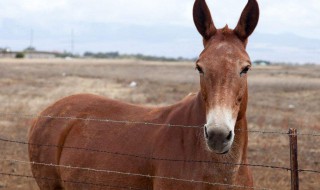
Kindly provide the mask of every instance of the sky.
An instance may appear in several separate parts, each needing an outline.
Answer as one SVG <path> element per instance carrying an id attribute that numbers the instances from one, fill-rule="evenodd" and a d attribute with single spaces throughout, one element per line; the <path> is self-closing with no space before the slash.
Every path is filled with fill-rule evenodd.
<path id="1" fill-rule="evenodd" d="M 30 45 L 31 30 L 33 33 L 33 44 L 38 50 L 55 51 L 74 51 L 74 53 L 82 53 L 86 51 L 101 52 L 118 51 L 122 53 L 141 53 L 150 55 L 193 58 L 198 56 L 203 49 L 201 37 L 193 24 L 192 11 L 194 0 L 71 0 L 57 0 L 53 1 L 45 0 L 0 0 L 0 47 L 9 47 L 13 50 L 21 50 Z M 254 33 L 249 39 L 248 52 L 252 59 L 262 59 L 279 62 L 311 63 L 320 63 L 320 0 L 258 0 L 260 8 L 260 18 L 259 23 Z M 235 27 L 247 0 L 207 0 L 214 21 L 217 28 L 221 28 L 228 24 L 231 29 Z M 71 47 L 72 32 L 73 30 L 74 48 Z"/>

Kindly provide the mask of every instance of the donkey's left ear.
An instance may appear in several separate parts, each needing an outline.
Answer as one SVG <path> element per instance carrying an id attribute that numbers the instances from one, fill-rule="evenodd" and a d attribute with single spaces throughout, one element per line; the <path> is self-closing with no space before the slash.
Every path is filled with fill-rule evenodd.
<path id="1" fill-rule="evenodd" d="M 194 4 L 193 11 L 193 17 L 196 27 L 199 32 L 203 37 L 204 41 L 208 40 L 213 36 L 214 36 L 217 30 L 213 22 L 210 11 L 207 5 L 205 0 L 196 0 Z"/>
<path id="2" fill-rule="evenodd" d="M 234 31 L 242 41 L 245 41 L 253 32 L 257 25 L 259 18 L 259 8 L 258 4 L 256 0 L 248 0 L 248 2 L 242 13 L 237 25 Z"/>

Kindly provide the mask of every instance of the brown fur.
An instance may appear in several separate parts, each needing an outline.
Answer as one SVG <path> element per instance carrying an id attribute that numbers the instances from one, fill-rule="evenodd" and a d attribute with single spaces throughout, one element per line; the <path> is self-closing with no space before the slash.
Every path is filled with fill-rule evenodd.
<path id="1" fill-rule="evenodd" d="M 63 117 L 93 118 L 132 121 L 140 121 L 165 124 L 192 125 L 205 125 L 207 111 L 216 104 L 222 101 L 228 106 L 232 107 L 237 117 L 236 126 L 235 139 L 231 149 L 227 154 L 221 155 L 209 151 L 204 140 L 203 128 L 190 128 L 146 125 L 141 124 L 102 122 L 91 120 L 72 120 L 48 118 L 39 118 L 34 122 L 29 135 L 29 143 L 44 144 L 73 147 L 78 147 L 150 157 L 184 160 L 205 160 L 217 162 L 247 163 L 247 143 L 248 139 L 246 115 L 247 97 L 247 83 L 246 76 L 241 78 L 238 76 L 241 69 L 250 60 L 245 50 L 246 40 L 242 40 L 246 34 L 251 35 L 252 31 L 241 31 L 241 38 L 237 32 L 227 28 L 216 30 L 204 0 L 196 0 L 194 8 L 195 22 L 199 32 L 203 35 L 205 48 L 197 63 L 205 70 L 205 74 L 201 77 L 201 90 L 198 94 L 188 96 L 176 104 L 164 107 L 146 107 L 129 104 L 99 96 L 87 94 L 74 95 L 58 101 L 43 111 L 40 115 L 47 115 Z M 157 176 L 162 176 L 216 183 L 233 184 L 249 186 L 253 185 L 251 172 L 248 167 L 242 166 L 195 162 L 178 162 L 149 159 L 115 154 L 101 153 L 71 149 L 29 145 L 29 157 L 32 162 L 49 163 L 97 169 L 101 169 Z M 173 189 L 177 190 L 194 189 L 228 189 L 224 186 L 214 186 L 206 184 L 175 181 L 155 178 L 150 178 L 109 173 L 95 172 L 81 170 L 35 165 L 31 165 L 34 177 L 46 177 L 58 180 L 54 181 L 36 179 L 40 189 L 100 189 L 102 187 L 64 182 L 60 180 L 114 185 L 115 186 L 127 186 L 144 189 Z M 255 0 L 249 0 L 249 4 L 252 9 L 258 8 Z M 246 15 L 250 15 L 251 10 L 245 9 Z M 242 22 L 240 17 L 239 24 L 250 24 Z M 236 28 L 243 28 L 243 25 Z"/>

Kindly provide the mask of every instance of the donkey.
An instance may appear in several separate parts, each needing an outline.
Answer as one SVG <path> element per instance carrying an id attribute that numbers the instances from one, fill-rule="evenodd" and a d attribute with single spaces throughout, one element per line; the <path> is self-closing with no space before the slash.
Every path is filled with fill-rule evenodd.
<path id="1" fill-rule="evenodd" d="M 259 16 L 259 8 L 256 0 L 249 0 L 234 30 L 228 28 L 216 29 L 209 10 L 205 0 L 196 0 L 194 4 L 193 13 L 194 22 L 198 31 L 202 35 L 204 48 L 195 64 L 200 76 L 200 91 L 194 95 L 190 95 L 174 105 L 159 107 L 149 107 L 130 104 L 95 95 L 87 94 L 73 95 L 62 99 L 45 109 L 34 122 L 29 133 L 29 156 L 33 175 L 41 189 L 117 189 L 128 188 L 132 189 L 179 190 L 191 189 L 196 190 L 228 189 L 235 186 L 242 188 L 254 186 L 251 172 L 247 165 L 247 150 L 248 138 L 246 112 L 248 98 L 247 73 L 251 66 L 250 59 L 246 51 L 247 40 L 254 30 L 258 22 Z M 102 122 L 101 119 L 109 119 L 108 122 Z"/>

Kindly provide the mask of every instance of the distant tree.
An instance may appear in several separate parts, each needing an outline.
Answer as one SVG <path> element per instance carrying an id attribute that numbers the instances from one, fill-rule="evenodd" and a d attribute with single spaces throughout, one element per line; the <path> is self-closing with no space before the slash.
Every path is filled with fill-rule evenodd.
<path id="1" fill-rule="evenodd" d="M 25 47 L 24 51 L 29 52 L 36 51 L 36 48 L 31 46 L 30 46 L 26 48 Z"/>
<path id="2" fill-rule="evenodd" d="M 62 53 L 60 53 L 56 55 L 57 57 L 64 58 L 69 58 L 67 57 L 72 58 L 81 57 L 79 55 L 73 54 L 69 52 L 65 51 Z"/>
<path id="3" fill-rule="evenodd" d="M 86 52 L 82 55 L 85 57 L 94 57 L 94 53 L 90 52 Z"/>
<path id="4" fill-rule="evenodd" d="M 118 52 L 108 52 L 102 53 L 104 52 L 99 52 L 95 53 L 87 51 L 82 55 L 85 57 L 95 58 L 116 59 L 134 59 L 152 61 L 173 61 L 171 62 L 178 61 L 193 61 L 194 59 L 183 58 L 183 57 L 174 58 L 162 56 L 154 56 L 144 55 L 140 53 L 136 54 L 121 54 Z"/>
<path id="5" fill-rule="evenodd" d="M 86 52 L 82 55 L 85 57 L 100 58 L 110 58 L 114 59 L 115 58 L 119 58 L 119 56 L 120 56 L 118 52 L 104 52 L 106 53 L 101 52 L 95 53 L 90 52 Z"/>
<path id="6" fill-rule="evenodd" d="M 18 52 L 15 56 L 15 58 L 21 59 L 25 57 L 25 54 L 22 52 Z"/>

